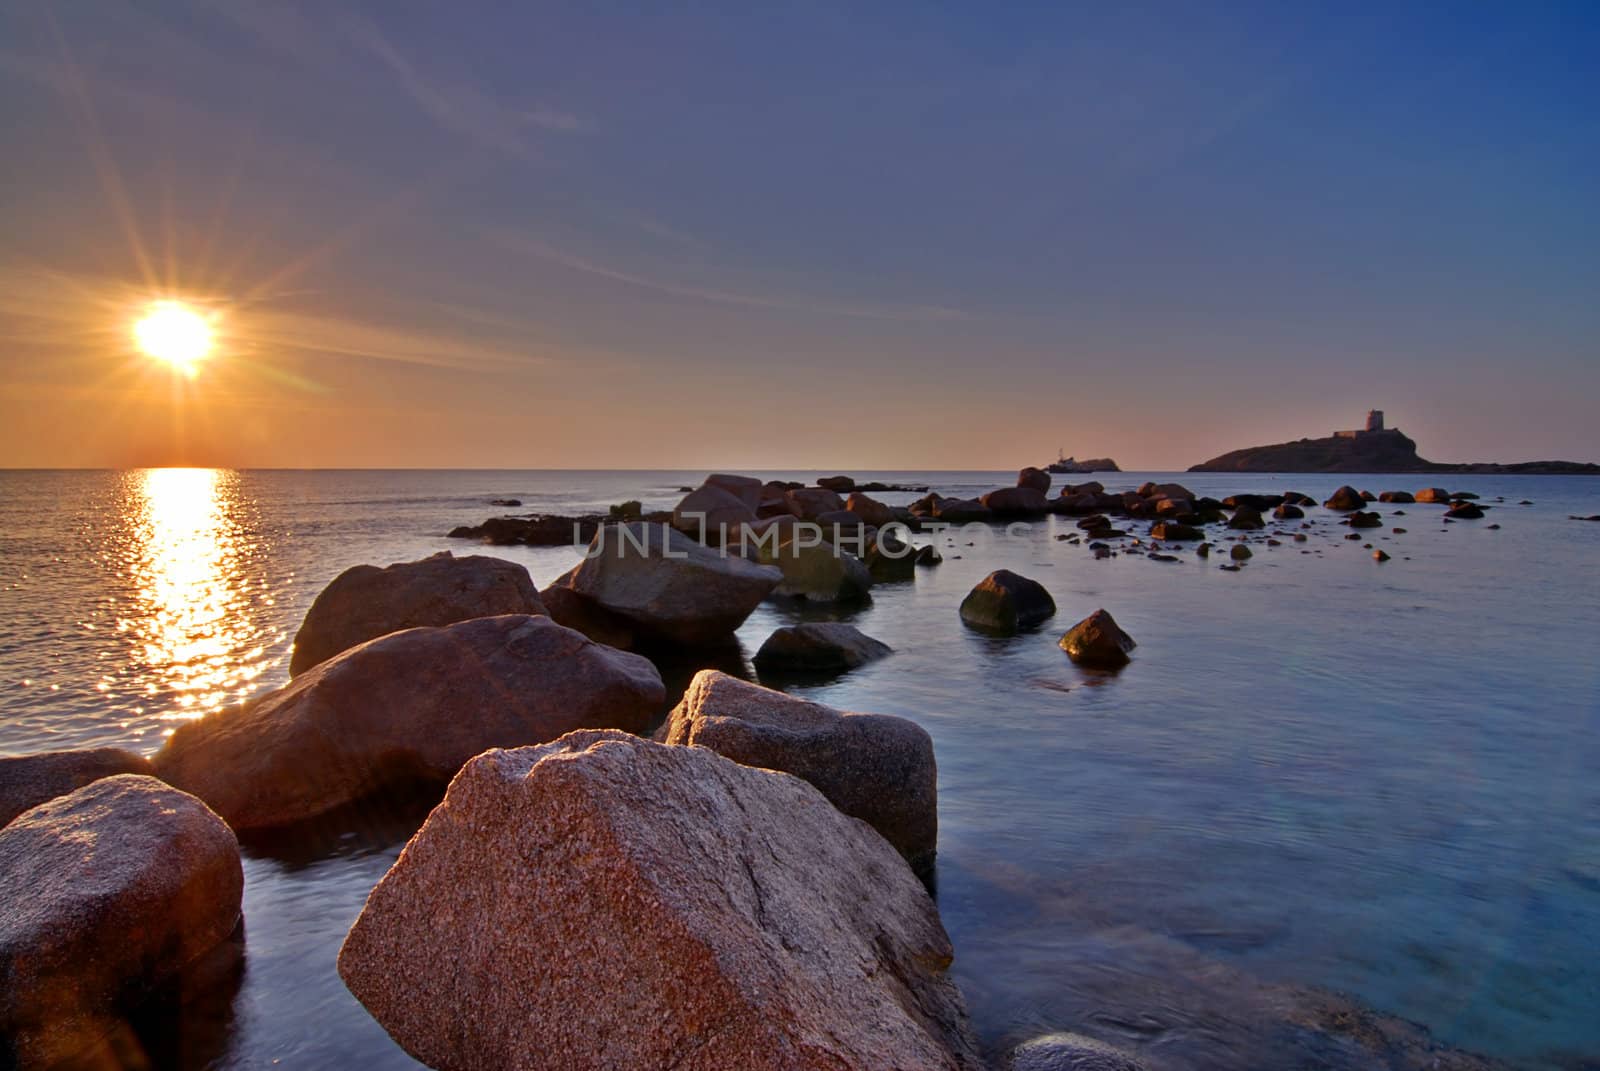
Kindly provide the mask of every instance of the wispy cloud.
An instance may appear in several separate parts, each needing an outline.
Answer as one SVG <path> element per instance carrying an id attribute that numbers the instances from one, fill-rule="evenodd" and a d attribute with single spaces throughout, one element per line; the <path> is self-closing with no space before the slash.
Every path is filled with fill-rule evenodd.
<path id="1" fill-rule="evenodd" d="M 539 147 L 529 136 L 530 129 L 562 133 L 584 130 L 586 124 L 578 116 L 542 103 L 508 106 L 488 92 L 462 81 L 447 81 L 422 69 L 392 44 L 375 23 L 351 16 L 344 20 L 344 33 L 353 42 L 380 60 L 424 114 L 443 128 L 479 144 L 529 162 L 540 159 Z"/>
<path id="2" fill-rule="evenodd" d="M 950 321 L 965 318 L 963 310 L 942 306 L 917 304 L 840 303 L 806 298 L 746 293 L 684 284 L 609 267 L 556 249 L 543 242 L 523 236 L 491 234 L 488 238 L 514 250 L 556 263 L 575 271 L 603 278 L 632 287 L 694 300 L 726 305 L 841 317 L 918 322 Z"/>

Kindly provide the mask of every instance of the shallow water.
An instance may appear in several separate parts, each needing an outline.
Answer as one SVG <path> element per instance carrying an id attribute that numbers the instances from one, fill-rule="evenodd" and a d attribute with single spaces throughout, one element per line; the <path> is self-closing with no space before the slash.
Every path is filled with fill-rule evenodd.
<path id="1" fill-rule="evenodd" d="M 1045 1029 L 1077 1028 L 1138 1045 L 1158 1067 L 1253 1065 L 1229 1015 L 1280 982 L 1329 987 L 1428 1026 L 1441 1039 L 1527 1067 L 1575 1067 L 1600 1057 L 1600 675 L 1593 653 L 1600 631 L 1600 526 L 1566 519 L 1600 512 L 1600 482 L 1586 477 L 1441 477 L 1496 506 L 1483 521 L 1441 525 L 1435 505 L 1378 506 L 1409 533 L 1369 533 L 1394 559 L 1381 565 L 1315 508 L 1309 543 L 1265 547 L 1237 574 L 1182 552 L 1176 564 L 1127 555 L 1100 562 L 1053 536 L 1074 529 L 1061 517 L 1009 538 L 995 528 L 938 540 L 946 562 L 906 584 L 878 586 L 870 607 L 840 615 L 896 648 L 894 656 L 831 682 L 793 689 L 842 707 L 908 715 L 933 733 L 940 763 L 940 905 L 979 1030 L 991 1046 Z M 152 753 L 177 721 L 283 682 L 291 636 L 313 595 L 343 567 L 476 549 L 442 533 L 498 512 L 489 498 L 520 497 L 526 510 L 573 512 L 631 498 L 668 507 L 700 473 L 164 471 L 0 474 L 0 752 L 116 744 Z M 247 844 L 244 975 L 183 1064 L 414 1067 L 343 988 L 332 968 L 339 941 L 417 818 L 380 812 L 342 816 L 284 842 Z M 1056 596 L 1058 617 L 1031 635 L 999 640 L 965 630 L 954 609 L 973 582 L 1000 566 L 1037 578 Z M 1054 645 L 1061 630 L 1102 605 L 1139 641 L 1132 665 L 1115 676 L 1080 672 Z M 1199 494 L 1296 489 L 1322 498 L 1338 484 L 1415 490 L 1422 477 L 1177 475 Z M 966 494 L 1011 481 L 1000 473 L 861 473 Z M 577 559 L 568 549 L 492 548 L 547 583 Z M 798 610 L 768 603 L 740 631 L 747 654 Z M 1114 490 L 1147 475 L 1100 477 Z"/>

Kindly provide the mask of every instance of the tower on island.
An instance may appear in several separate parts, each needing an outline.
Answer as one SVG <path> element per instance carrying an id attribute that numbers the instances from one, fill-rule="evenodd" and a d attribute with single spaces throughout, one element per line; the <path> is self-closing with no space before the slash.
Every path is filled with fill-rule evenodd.
<path id="1" fill-rule="evenodd" d="M 1364 429 L 1337 431 L 1333 433 L 1335 438 L 1347 438 L 1354 439 L 1368 434 L 1379 433 L 1385 431 L 1383 410 L 1373 409 L 1368 412 Z"/>

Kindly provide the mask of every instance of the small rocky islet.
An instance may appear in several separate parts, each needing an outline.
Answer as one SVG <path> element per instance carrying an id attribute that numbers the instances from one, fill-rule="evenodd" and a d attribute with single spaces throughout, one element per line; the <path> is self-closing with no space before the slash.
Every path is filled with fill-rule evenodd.
<path id="1" fill-rule="evenodd" d="M 238 956 L 242 895 L 239 838 L 299 824 L 379 792 L 424 792 L 441 801 L 373 892 L 338 956 L 340 977 L 400 1045 L 433 1067 L 927 1068 L 1164 1067 L 1160 1049 L 1123 1051 L 1085 1034 L 1093 1023 L 1062 1023 L 1010 1051 L 982 1053 L 949 970 L 954 954 L 929 891 L 937 840 L 937 769 L 931 737 L 909 718 L 837 710 L 705 668 L 679 697 L 669 695 L 655 658 L 710 659 L 765 599 L 834 604 L 865 600 L 876 583 L 906 583 L 940 556 L 911 538 L 944 524 L 1078 517 L 1064 540 L 1106 557 L 1205 561 L 1224 538 L 1234 572 L 1261 550 L 1323 534 L 1314 499 L 1297 493 L 1206 499 L 1173 482 L 1111 494 L 1097 481 L 1050 492 L 1050 474 L 1025 468 L 1014 485 L 967 500 L 927 493 L 906 507 L 886 505 L 842 476 L 810 488 L 718 473 L 667 514 L 647 515 L 630 502 L 591 522 L 591 554 L 541 592 L 517 563 L 447 552 L 414 562 L 347 570 L 318 595 L 296 637 L 288 684 L 180 728 L 152 759 L 114 750 L 0 759 L 0 896 L 34 906 L 0 922 L 0 1029 L 11 1065 L 40 1068 L 114 1048 L 140 998 L 199 965 Z M 757 672 L 845 672 L 893 655 L 889 645 L 839 621 L 780 627 L 756 655 Z M 1058 611 L 1039 582 L 1001 569 L 978 583 L 951 619 L 1022 644 Z M 1489 1068 L 1410 1029 L 1408 1048 L 1337 1018 L 1315 1027 L 1353 1066 Z M 1435 503 L 1450 521 L 1484 516 L 1472 494 L 1434 488 L 1380 493 L 1340 486 L 1324 503 L 1358 539 L 1384 522 L 1372 503 Z M 1118 672 L 1137 645 L 1101 607 L 1059 637 L 1064 656 L 1091 672 Z M 467 537 L 495 543 L 510 529 L 489 524 Z M 1303 1007 L 1288 1007 L 1284 1029 L 1307 1030 Z M 808 546 L 806 522 L 832 537 Z"/>

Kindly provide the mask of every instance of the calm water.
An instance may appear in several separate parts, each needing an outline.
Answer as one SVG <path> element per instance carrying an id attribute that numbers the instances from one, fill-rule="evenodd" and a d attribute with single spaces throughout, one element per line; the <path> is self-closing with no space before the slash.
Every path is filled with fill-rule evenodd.
<path id="1" fill-rule="evenodd" d="M 871 607 L 843 616 L 897 649 L 893 657 L 805 693 L 838 706 L 908 715 L 934 734 L 941 772 L 940 904 L 979 1029 L 991 1045 L 1044 1029 L 1078 1027 L 1141 1045 L 1158 1067 L 1223 1065 L 1250 1008 L 1281 982 L 1330 987 L 1424 1024 L 1449 1041 L 1529 1067 L 1573 1067 L 1600 1060 L 1600 575 L 1600 526 L 1565 519 L 1600 512 L 1600 480 L 1556 477 L 1445 477 L 1450 487 L 1507 499 L 1483 521 L 1441 526 L 1438 506 L 1403 506 L 1408 534 L 1375 536 L 1395 560 L 1380 566 L 1317 509 L 1310 543 L 1264 548 L 1236 575 L 1198 561 L 1096 560 L 1053 537 L 1072 521 L 1040 522 L 1026 536 L 943 539 L 946 563 L 906 584 L 878 587 Z M 663 508 L 702 473 L 250 472 L 0 472 L 0 751 L 17 753 L 106 744 L 153 752 L 176 722 L 284 682 L 290 639 L 313 595 L 343 567 L 473 550 L 442 533 L 497 512 L 489 498 L 520 497 L 528 510 L 579 511 L 634 497 Z M 353 816 L 247 852 L 246 965 L 237 990 L 211 1002 L 212 1028 L 187 1041 L 186 1065 L 414 1067 L 344 990 L 332 966 L 340 939 L 416 821 Z M 995 641 L 963 629 L 955 608 L 972 583 L 999 566 L 1036 577 L 1055 594 L 1060 616 L 1033 635 Z M 1060 631 L 1102 605 L 1140 642 L 1132 666 L 1114 677 L 1080 672 L 1054 646 Z M 1324 498 L 1340 478 L 1180 475 L 1198 493 L 1296 489 Z M 968 494 L 1010 481 L 1000 473 L 863 473 Z M 574 551 L 496 547 L 547 583 L 576 560 Z M 764 605 L 740 633 L 747 653 L 796 611 Z M 1418 476 L 1349 478 L 1374 490 L 1422 486 Z M 1106 481 L 1114 490 L 1147 477 L 1128 473 Z"/>

